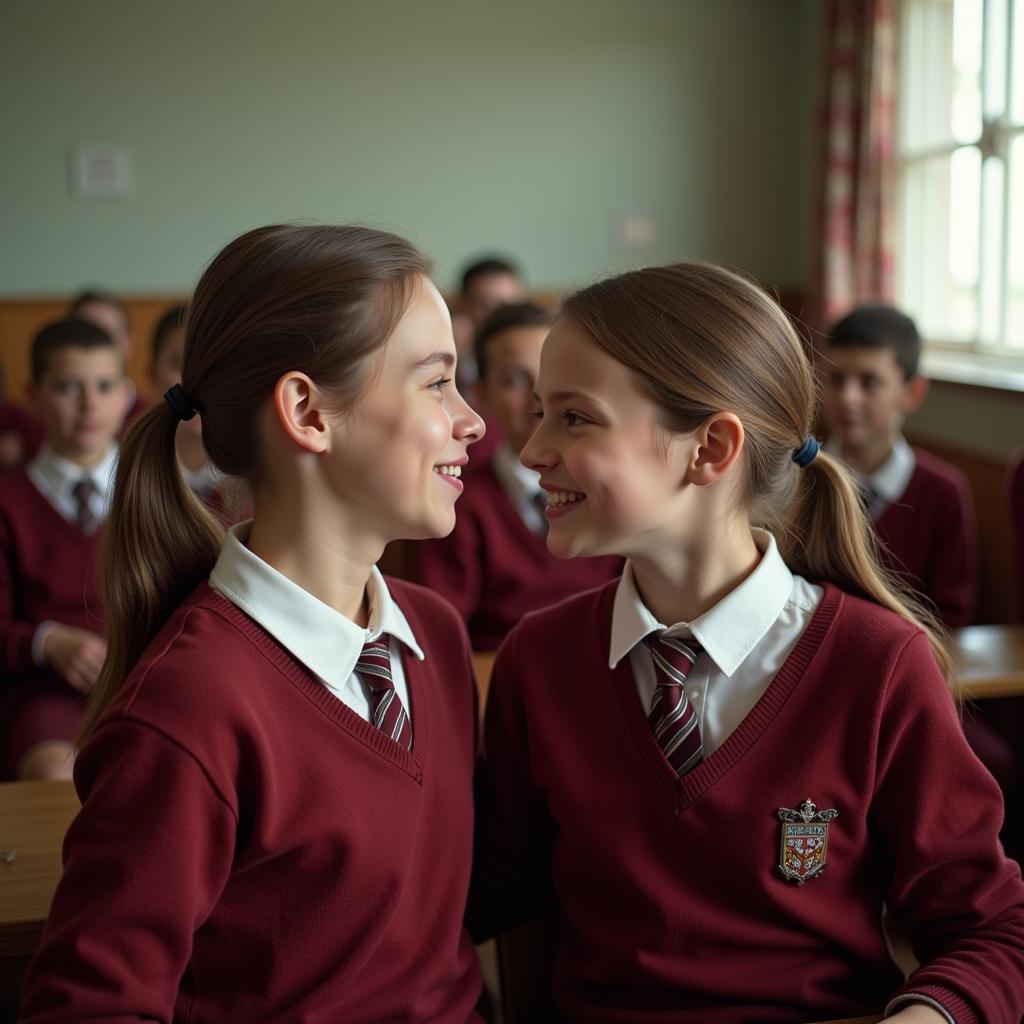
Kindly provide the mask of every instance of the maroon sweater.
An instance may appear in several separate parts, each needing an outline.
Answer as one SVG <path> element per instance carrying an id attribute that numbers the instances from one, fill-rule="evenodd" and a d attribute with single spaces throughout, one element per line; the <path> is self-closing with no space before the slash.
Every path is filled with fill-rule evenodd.
<path id="1" fill-rule="evenodd" d="M 0 672 L 8 679 L 43 673 L 32 663 L 32 640 L 38 625 L 47 620 L 101 632 L 103 627 L 95 569 L 97 535 L 85 535 L 77 526 L 66 521 L 33 484 L 23 469 L 5 478 L 0 489 Z"/>
<path id="2" fill-rule="evenodd" d="M 977 565 L 976 532 L 969 485 L 960 470 L 915 447 L 916 467 L 906 490 L 900 500 L 889 505 L 875 524 L 887 563 L 916 591 L 934 604 L 943 623 L 949 628 L 963 627 L 972 621 L 977 598 Z"/>
<path id="3" fill-rule="evenodd" d="M 637 693 L 627 657 L 610 671 L 608 657 L 614 583 L 528 617 L 508 637 L 497 658 L 486 713 L 486 761 L 478 803 L 478 853 L 468 921 L 478 939 L 515 922 L 540 904 L 552 887 L 561 925 L 555 972 L 555 998 L 567 1019 L 620 1024 L 798 1022 L 878 1013 L 898 991 L 921 992 L 946 1006 L 959 1024 L 1017 1024 L 1024 1012 L 1024 891 L 1018 867 L 1006 859 L 996 837 L 1003 812 L 997 787 L 966 746 L 951 696 L 922 634 L 892 614 L 827 586 L 821 604 L 788 659 L 740 726 L 702 765 L 678 779 L 659 750 Z M 800 887 L 779 873 L 780 808 L 798 808 L 806 798 L 839 812 L 829 828 L 826 872 Z M 905 984 L 888 954 L 880 923 L 883 901 L 909 925 L 921 967 Z"/>
<path id="4" fill-rule="evenodd" d="M 458 501 L 456 528 L 445 538 L 417 542 L 411 546 L 410 577 L 450 600 L 466 622 L 474 650 L 494 650 L 522 615 L 603 583 L 621 574 L 622 560 L 617 558 L 558 559 L 548 551 L 545 540 L 528 529 L 488 462 L 465 476 L 465 491 Z"/>
<path id="5" fill-rule="evenodd" d="M 0 400 L 0 436 L 10 434 L 16 435 L 20 439 L 21 447 L 21 465 L 25 464 L 33 458 L 43 441 L 45 432 L 42 423 L 28 411 L 14 404 Z"/>
<path id="6" fill-rule="evenodd" d="M 413 750 L 406 751 L 347 707 L 251 619 L 204 583 L 175 613 L 145 653 L 76 763 L 76 785 L 84 806 L 67 833 L 61 878 L 39 952 L 29 968 L 23 992 L 23 1019 L 34 1022 L 159 1020 L 211 1024 L 227 1022 L 431 1022 L 459 1024 L 474 1020 L 480 982 L 474 951 L 462 924 L 471 858 L 473 815 L 471 788 L 476 749 L 475 687 L 463 627 L 446 603 L 410 584 L 389 580 L 389 587 L 427 653 L 425 662 L 405 656 L 414 734 Z"/>

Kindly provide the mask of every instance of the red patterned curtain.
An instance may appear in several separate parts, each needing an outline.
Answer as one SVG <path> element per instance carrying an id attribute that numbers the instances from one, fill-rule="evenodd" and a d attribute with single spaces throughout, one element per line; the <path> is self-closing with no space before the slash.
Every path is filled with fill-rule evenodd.
<path id="1" fill-rule="evenodd" d="M 893 301 L 894 286 L 894 185 L 895 181 L 897 48 L 896 0 L 827 0 L 824 12 L 824 95 L 819 230 L 816 242 L 816 292 L 821 319 L 826 324 L 864 301 Z"/>

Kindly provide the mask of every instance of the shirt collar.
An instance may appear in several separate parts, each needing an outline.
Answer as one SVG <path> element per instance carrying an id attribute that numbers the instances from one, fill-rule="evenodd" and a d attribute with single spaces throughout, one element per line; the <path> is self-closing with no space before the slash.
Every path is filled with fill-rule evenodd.
<path id="1" fill-rule="evenodd" d="M 754 529 L 754 539 L 762 555 L 757 567 L 742 583 L 709 610 L 689 623 L 676 623 L 668 627 L 658 621 L 644 603 L 637 590 L 631 566 L 628 561 L 617 587 L 613 608 L 609 664 L 611 669 L 650 633 L 668 628 L 675 635 L 693 635 L 725 677 L 730 677 L 765 635 L 781 613 L 792 591 L 793 577 L 778 551 L 774 537 L 766 531 Z"/>
<path id="2" fill-rule="evenodd" d="M 70 498 L 74 487 L 83 477 L 88 477 L 98 492 L 107 500 L 110 496 L 114 485 L 117 455 L 117 446 L 112 443 L 108 447 L 102 458 L 94 465 L 86 469 L 59 455 L 48 445 L 42 446 L 34 461 L 34 465 L 57 494 Z"/>
<path id="3" fill-rule="evenodd" d="M 871 493 L 887 504 L 897 502 L 905 492 L 916 466 L 916 457 L 912 448 L 901 433 L 893 440 L 890 453 L 881 466 L 872 473 L 864 476 L 854 473 L 859 483 Z M 842 456 L 838 442 L 830 438 L 823 447 L 825 451 L 841 460 Z"/>
<path id="4" fill-rule="evenodd" d="M 246 547 L 251 520 L 231 527 L 210 578 L 210 584 L 258 623 L 316 675 L 333 686 L 340 686 L 353 671 L 364 644 L 385 634 L 400 640 L 420 661 L 426 658 L 405 616 L 393 599 L 379 570 L 374 565 L 367 582 L 369 625 L 365 629 L 325 604 L 265 562 Z"/>
<path id="5" fill-rule="evenodd" d="M 540 474 L 523 465 L 507 443 L 502 442 L 495 450 L 492 459 L 494 471 L 501 484 L 514 500 L 529 499 L 541 490 L 539 484 Z"/>
<path id="6" fill-rule="evenodd" d="M 916 459 L 913 450 L 901 434 L 893 443 L 891 453 L 878 469 L 864 478 L 864 483 L 876 494 L 890 504 L 899 500 L 905 492 L 915 469 Z"/>

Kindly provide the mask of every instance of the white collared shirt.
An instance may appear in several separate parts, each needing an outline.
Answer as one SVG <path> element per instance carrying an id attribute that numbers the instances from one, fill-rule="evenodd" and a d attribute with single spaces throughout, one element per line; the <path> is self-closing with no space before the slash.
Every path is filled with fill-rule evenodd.
<path id="1" fill-rule="evenodd" d="M 899 501 L 906 491 L 916 467 L 916 455 L 904 436 L 900 435 L 893 441 L 890 453 L 880 466 L 872 473 L 864 475 L 852 471 L 860 484 L 868 491 L 870 498 L 868 509 L 871 519 L 877 521 L 889 505 Z M 837 444 L 830 441 L 825 445 L 825 449 L 829 454 L 842 459 L 842 455 Z"/>
<path id="2" fill-rule="evenodd" d="M 378 568 L 372 568 L 366 587 L 369 609 L 369 625 L 365 629 L 333 609 L 269 565 L 246 547 L 251 520 L 231 527 L 210 578 L 210 586 L 246 613 L 324 683 L 330 691 L 366 721 L 371 721 L 369 689 L 354 669 L 364 644 L 386 634 L 389 639 L 393 684 L 415 729 L 399 647 L 403 643 L 421 662 L 425 657 L 404 614 L 392 598 Z"/>
<path id="3" fill-rule="evenodd" d="M 506 443 L 502 442 L 496 449 L 492 457 L 492 465 L 497 479 L 523 521 L 532 532 L 544 537 L 547 532 L 547 523 L 544 516 L 534 502 L 535 496 L 543 492 L 539 484 L 540 474 L 523 465 L 517 456 Z"/>
<path id="4" fill-rule="evenodd" d="M 739 586 L 696 620 L 670 625 L 668 634 L 696 640 L 705 649 L 686 679 L 686 694 L 697 714 L 705 758 L 711 755 L 734 731 L 759 700 L 806 628 L 823 595 L 822 588 L 792 574 L 780 555 L 773 537 L 764 530 L 754 530 L 754 540 L 763 555 L 757 567 Z M 666 629 L 646 607 L 637 590 L 631 566 L 628 562 L 617 588 L 613 608 L 609 664 L 613 669 L 627 654 L 644 710 L 649 709 L 657 684 L 650 652 L 641 641 L 650 633 Z"/>
<path id="5" fill-rule="evenodd" d="M 26 472 L 34 485 L 60 514 L 70 523 L 78 523 L 78 508 L 72 491 L 82 478 L 88 478 L 95 488 L 89 502 L 90 508 L 98 523 L 102 523 L 107 517 L 113 492 L 118 448 L 112 443 L 101 459 L 92 467 L 85 469 L 55 453 L 49 445 L 44 445 L 26 468 Z"/>

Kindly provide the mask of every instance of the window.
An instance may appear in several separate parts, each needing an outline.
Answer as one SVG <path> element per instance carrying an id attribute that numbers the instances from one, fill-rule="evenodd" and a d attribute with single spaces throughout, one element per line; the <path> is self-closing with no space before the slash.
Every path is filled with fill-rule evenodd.
<path id="1" fill-rule="evenodd" d="M 1024 357 L 1024 0 L 904 0 L 902 7 L 898 177 L 899 241 L 897 286 L 901 305 L 914 315 L 925 337 L 966 350 Z"/>

